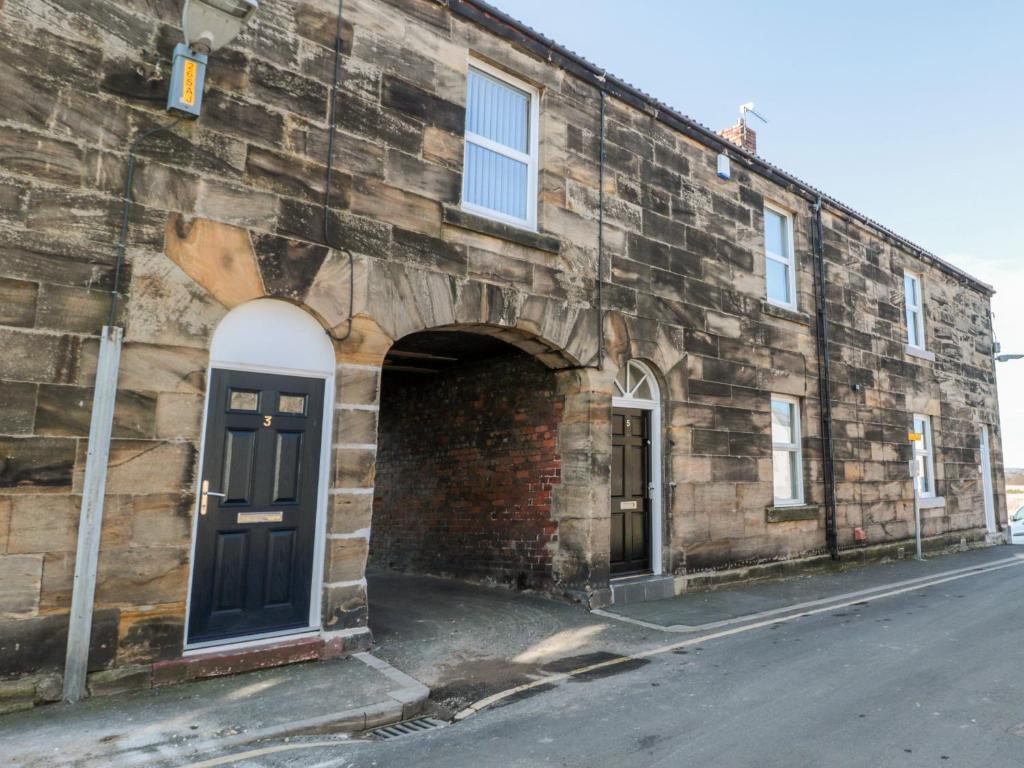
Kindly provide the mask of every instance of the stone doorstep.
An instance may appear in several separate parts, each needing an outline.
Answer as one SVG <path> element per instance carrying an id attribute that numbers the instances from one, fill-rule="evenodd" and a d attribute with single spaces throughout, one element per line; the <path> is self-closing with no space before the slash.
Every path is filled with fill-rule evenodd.
<path id="1" fill-rule="evenodd" d="M 833 561 L 828 554 L 765 563 L 719 571 L 694 573 L 675 577 L 677 594 L 715 589 L 719 587 L 747 583 L 766 578 L 776 578 L 816 570 L 840 569 L 853 564 L 861 564 L 899 558 L 899 549 L 904 550 L 903 558 L 913 558 L 915 554 L 915 540 L 911 538 L 899 541 L 840 550 L 840 561 Z M 922 538 L 922 552 L 935 552 L 948 549 L 961 549 L 961 539 L 966 540 L 966 548 L 978 548 L 1005 543 L 1001 537 L 990 537 L 984 529 L 973 529 Z"/>
<path id="2" fill-rule="evenodd" d="M 638 576 L 626 577 L 609 581 L 612 595 L 612 604 L 621 605 L 670 598 L 675 596 L 675 590 L 674 577 L 666 574 L 661 575 L 646 574 Z"/>
<path id="3" fill-rule="evenodd" d="M 369 645 L 369 630 L 368 632 L 341 638 L 308 637 L 292 640 L 286 639 L 264 645 L 219 652 L 215 647 L 208 652 L 154 663 L 152 667 L 151 685 L 156 686 L 181 683 L 201 679 L 248 672 L 296 663 L 328 659 L 349 653 L 366 650 Z"/>

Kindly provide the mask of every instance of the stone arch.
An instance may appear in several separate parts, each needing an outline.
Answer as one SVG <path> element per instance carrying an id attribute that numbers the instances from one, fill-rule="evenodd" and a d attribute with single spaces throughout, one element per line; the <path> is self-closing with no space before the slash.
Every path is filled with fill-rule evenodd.
<path id="1" fill-rule="evenodd" d="M 406 263 L 375 259 L 275 235 L 251 233 L 246 229 L 203 218 L 188 218 L 174 213 L 165 226 L 165 254 L 228 310 L 256 298 L 278 298 L 299 305 L 316 316 L 336 339 L 344 339 L 338 353 L 368 358 L 383 353 L 391 342 L 415 332 L 444 326 L 480 327 L 481 331 L 499 337 L 506 331 L 513 331 L 504 338 L 554 369 L 595 364 L 597 359 L 597 313 L 590 304 L 534 295 L 514 287 L 487 283 L 460 275 L 419 268 Z"/>
<path id="2" fill-rule="evenodd" d="M 587 304 L 538 296 L 509 286 L 501 286 L 449 274 L 421 269 L 394 262 L 369 261 L 356 266 L 357 284 L 352 310 L 357 317 L 372 320 L 383 335 L 394 341 L 416 332 L 445 327 L 458 328 L 495 336 L 521 348 L 551 368 L 564 368 L 595 364 L 597 359 L 596 310 Z M 313 308 L 317 309 L 319 295 L 313 291 Z"/>
<path id="3" fill-rule="evenodd" d="M 274 298 L 290 302 L 316 318 L 331 335 L 335 353 L 335 419 L 323 584 L 323 630 L 342 634 L 365 631 L 367 610 L 364 574 L 371 525 L 382 364 L 394 342 L 422 330 L 445 328 L 491 336 L 515 346 L 553 371 L 566 403 L 559 435 L 563 477 L 555 494 L 559 531 L 554 563 L 555 591 L 593 605 L 608 600 L 609 431 L 614 365 L 598 371 L 597 310 L 587 302 L 538 296 L 514 287 L 483 282 L 469 277 L 333 249 L 200 218 L 189 218 L 172 214 L 165 230 L 165 254 L 189 277 L 228 310 L 255 299 Z"/>
<path id="4" fill-rule="evenodd" d="M 558 400 L 559 418 L 553 429 L 560 474 L 550 491 L 550 519 L 555 534 L 550 539 L 548 574 L 542 588 L 589 604 L 602 601 L 601 591 L 607 592 L 608 552 L 608 459 L 610 452 L 609 423 L 612 382 L 604 373 L 577 365 L 577 358 L 559 348 L 555 342 L 536 333 L 536 327 L 527 323 L 503 324 L 476 322 L 459 322 L 413 330 L 416 326 L 409 324 L 393 346 L 401 349 L 403 340 L 431 337 L 431 344 L 444 343 L 443 334 L 462 337 L 468 334 L 498 341 L 525 354 L 539 370 L 547 370 L 545 392 Z M 367 409 L 372 411 L 377 429 L 372 453 L 373 471 L 362 491 L 353 493 L 350 502 L 363 508 L 355 525 L 373 535 L 372 526 L 379 524 L 371 504 L 354 497 L 386 494 L 392 499 L 389 480 L 394 471 L 380 461 L 390 461 L 394 452 L 380 441 L 393 441 L 395 424 L 404 425 L 408 420 L 388 411 L 389 401 L 381 398 L 387 373 L 397 362 L 417 366 L 417 361 L 397 360 L 383 349 L 379 364 L 372 364 L 349 349 L 339 358 L 339 433 L 345 433 L 346 425 L 366 418 Z M 367 399 L 372 390 L 374 402 L 349 403 L 345 392 Z M 536 379 L 523 369 L 524 387 Z M 369 318 L 364 317 L 355 327 L 366 329 Z M 418 399 L 410 412 L 420 413 Z M 396 391 L 391 384 L 387 397 L 393 397 Z M 385 540 L 392 541 L 396 538 L 391 531 Z M 338 535 L 350 535 L 353 531 L 338 531 Z M 377 480 L 388 485 L 376 488 Z"/>
<path id="5" fill-rule="evenodd" d="M 614 366 L 616 371 L 630 360 L 647 361 L 663 385 L 670 374 L 686 357 L 685 347 L 682 329 L 670 326 L 650 320 L 617 313 L 607 313 L 604 320 L 605 336 L 606 362 Z"/>

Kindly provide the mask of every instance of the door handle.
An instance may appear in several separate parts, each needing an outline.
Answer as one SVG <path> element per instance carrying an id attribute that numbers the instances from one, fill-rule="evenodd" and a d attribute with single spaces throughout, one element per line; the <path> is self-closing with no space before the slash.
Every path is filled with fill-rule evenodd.
<path id="1" fill-rule="evenodd" d="M 207 513 L 208 503 L 208 498 L 211 496 L 222 498 L 226 498 L 226 494 L 218 492 L 209 491 L 209 480 L 203 480 L 201 485 L 200 504 L 200 515 L 204 517 Z"/>

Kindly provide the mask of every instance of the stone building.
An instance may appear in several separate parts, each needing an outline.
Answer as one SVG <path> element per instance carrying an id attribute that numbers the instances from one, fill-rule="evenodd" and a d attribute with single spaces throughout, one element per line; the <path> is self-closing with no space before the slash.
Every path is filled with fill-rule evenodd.
<path id="1" fill-rule="evenodd" d="M 0 93 L 0 656 L 5 689 L 31 703 L 60 695 L 101 328 L 124 327 L 104 497 L 89 666 L 94 693 L 368 646 L 366 564 L 532 588 L 591 606 L 676 592 L 762 564 L 905 544 L 914 538 L 914 484 L 907 465 L 915 457 L 925 543 L 983 539 L 1004 525 L 1005 506 L 988 286 L 476 0 L 348 0 L 335 70 L 335 0 L 268 0 L 235 43 L 210 55 L 202 113 L 138 143 L 123 269 L 116 265 L 129 146 L 142 133 L 164 124 L 170 53 L 181 37 L 177 2 L 27 0 L 0 4 Z"/>

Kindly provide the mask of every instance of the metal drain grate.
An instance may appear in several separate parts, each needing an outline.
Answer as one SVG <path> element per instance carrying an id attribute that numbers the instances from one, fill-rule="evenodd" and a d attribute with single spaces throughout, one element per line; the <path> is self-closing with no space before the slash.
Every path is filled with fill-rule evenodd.
<path id="1" fill-rule="evenodd" d="M 410 720 L 377 728 L 367 732 L 367 738 L 381 741 L 394 739 L 443 727 L 448 724 L 446 722 L 435 718 L 425 717 Z"/>

